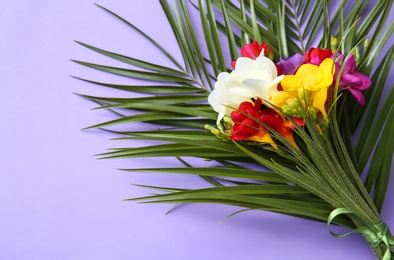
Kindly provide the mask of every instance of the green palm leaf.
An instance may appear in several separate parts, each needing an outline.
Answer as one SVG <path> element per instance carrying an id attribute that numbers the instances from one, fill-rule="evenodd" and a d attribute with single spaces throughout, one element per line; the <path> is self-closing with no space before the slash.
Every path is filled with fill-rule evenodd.
<path id="1" fill-rule="evenodd" d="M 189 5 L 185 0 L 175 1 L 174 10 L 166 1 L 160 0 L 161 5 L 173 32 L 182 56 L 182 61 L 177 61 L 158 43 L 129 22 L 104 7 L 98 6 L 129 26 L 162 52 L 176 68 L 167 67 L 92 46 L 81 42 L 76 42 L 97 53 L 122 62 L 126 65 L 144 69 L 114 67 L 75 60 L 79 64 L 101 71 L 142 80 L 148 85 L 120 85 L 76 78 L 97 85 L 125 91 L 147 94 L 147 96 L 126 98 L 79 95 L 100 105 L 95 109 L 107 109 L 116 114 L 119 118 L 86 128 L 99 128 L 118 135 L 117 140 L 139 140 L 158 141 L 162 143 L 143 147 L 116 148 L 97 156 L 106 158 L 177 157 L 184 165 L 176 168 L 155 167 L 147 169 L 121 169 L 130 172 L 152 172 L 197 175 L 211 183 L 213 187 L 195 190 L 145 186 L 165 193 L 134 199 L 150 203 L 219 203 L 238 206 L 253 210 L 264 210 L 319 221 L 326 221 L 331 211 L 336 208 L 344 207 L 359 213 L 372 222 L 376 222 L 383 205 L 391 169 L 394 139 L 389 136 L 393 131 L 393 114 L 394 92 L 392 88 L 383 102 L 382 92 L 394 58 L 392 45 L 372 76 L 372 86 L 365 94 L 367 106 L 363 107 L 352 101 L 350 95 L 344 94 L 338 100 L 328 118 L 329 126 L 322 130 L 306 117 L 307 127 L 294 129 L 297 142 L 304 152 L 295 148 L 279 134 L 267 126 L 279 147 L 279 152 L 268 145 L 257 145 L 253 142 L 231 142 L 223 129 L 224 125 L 215 126 L 217 113 L 205 102 L 214 85 L 214 80 L 220 72 L 226 72 L 230 60 L 237 60 L 239 47 L 252 40 L 269 43 L 275 53 L 275 59 L 305 52 L 315 43 L 324 48 L 330 48 L 332 35 L 337 37 L 340 44 L 338 49 L 347 53 L 363 53 L 357 65 L 362 73 L 370 75 L 381 51 L 386 45 L 392 35 L 394 28 L 393 22 L 384 29 L 393 2 L 389 0 L 380 0 L 363 21 L 358 20 L 367 5 L 367 1 L 357 1 L 352 7 L 346 0 L 333 9 L 328 0 L 316 5 L 306 0 L 266 1 L 242 0 L 238 2 L 219 0 L 199 0 Z M 112 130 L 114 125 L 143 122 L 157 126 L 156 130 L 122 131 Z M 216 162 L 220 166 L 210 167 L 194 167 L 185 161 L 183 157 L 195 157 Z M 340 215 L 334 222 L 353 229 L 361 223 Z M 201 41 L 192 18 L 194 10 L 198 11 L 204 40 Z M 373 163 L 367 171 L 365 185 L 361 181 L 359 176 L 369 160 Z M 123 115 L 117 109 L 135 110 L 139 114 Z M 358 142 L 353 142 L 355 130 L 360 127 Z M 316 42 L 317 35 L 323 29 L 323 34 L 321 42 Z M 369 44 L 365 45 L 365 38 L 371 36 Z M 378 248 L 374 250 L 377 255 L 381 254 Z M 222 33 L 227 40 L 220 39 Z M 373 190 L 372 199 L 368 194 Z"/>

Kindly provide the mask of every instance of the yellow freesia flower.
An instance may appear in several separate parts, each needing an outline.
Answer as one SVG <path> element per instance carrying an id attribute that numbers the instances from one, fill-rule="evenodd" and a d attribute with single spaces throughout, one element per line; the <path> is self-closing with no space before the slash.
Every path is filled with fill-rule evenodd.
<path id="1" fill-rule="evenodd" d="M 280 107 L 287 106 L 294 106 L 294 99 L 302 100 L 305 103 L 310 103 L 304 101 L 306 95 L 306 91 L 310 95 L 313 101 L 312 102 L 313 107 L 322 113 L 325 118 L 326 116 L 325 103 L 327 99 L 327 91 L 329 87 L 333 82 L 333 77 L 335 70 L 334 61 L 328 57 L 318 66 L 311 64 L 305 64 L 300 66 L 295 75 L 286 75 L 281 82 L 281 85 L 284 91 L 278 91 L 274 89 L 271 89 L 270 94 L 269 101 L 275 105 Z"/>

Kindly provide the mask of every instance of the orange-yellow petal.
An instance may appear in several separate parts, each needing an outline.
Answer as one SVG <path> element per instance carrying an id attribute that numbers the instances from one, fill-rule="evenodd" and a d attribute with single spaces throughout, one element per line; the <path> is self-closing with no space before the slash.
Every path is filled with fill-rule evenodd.
<path id="1" fill-rule="evenodd" d="M 264 143 L 267 143 L 271 145 L 274 149 L 278 149 L 277 145 L 275 143 L 272 139 L 270 135 L 267 133 L 265 133 L 261 135 L 256 135 L 249 138 L 248 140 Z"/>
<path id="2" fill-rule="evenodd" d="M 287 140 L 287 141 L 293 145 L 297 150 L 300 150 L 295 141 L 292 134 L 291 133 L 288 135 L 283 137 Z"/>

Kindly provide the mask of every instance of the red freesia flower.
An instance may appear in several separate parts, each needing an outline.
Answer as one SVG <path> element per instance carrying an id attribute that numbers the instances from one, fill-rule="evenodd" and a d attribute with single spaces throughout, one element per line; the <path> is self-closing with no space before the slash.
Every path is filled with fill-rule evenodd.
<path id="1" fill-rule="evenodd" d="M 333 54 L 331 50 L 327 49 L 314 48 L 310 48 L 307 53 L 304 54 L 305 62 L 306 63 L 310 63 L 319 66 L 323 60 L 327 58 L 331 58 Z"/>
<path id="2" fill-rule="evenodd" d="M 277 150 L 277 147 L 269 134 L 269 130 L 262 125 L 264 124 L 276 131 L 292 144 L 298 148 L 292 136 L 292 130 L 296 126 L 289 120 L 283 120 L 277 112 L 273 109 L 261 109 L 262 100 L 258 99 L 254 103 L 246 101 L 241 103 L 237 111 L 231 112 L 231 117 L 234 123 L 232 130 L 232 135 L 229 139 L 236 140 L 249 140 L 258 142 L 269 143 Z M 294 122 L 300 126 L 304 126 L 304 121 L 300 118 L 294 118 Z"/>
<path id="3" fill-rule="evenodd" d="M 295 142 L 292 134 L 292 130 L 296 127 L 293 123 L 292 121 L 284 119 L 284 121 L 280 116 L 275 110 L 271 109 L 269 109 L 260 117 L 260 121 L 266 125 L 272 128 L 277 132 L 295 147 L 298 149 L 298 147 Z M 297 125 L 302 126 L 305 124 L 304 120 L 301 118 L 292 118 L 292 119 Z"/>
<path id="4" fill-rule="evenodd" d="M 270 59 L 273 60 L 274 56 L 273 50 L 269 47 L 267 43 L 262 43 L 264 44 L 259 45 L 257 41 L 253 40 L 251 44 L 247 44 L 242 47 L 240 51 L 241 57 L 247 57 L 254 60 L 258 58 L 263 48 L 264 50 L 264 55 Z M 235 61 L 231 62 L 231 66 L 235 69 Z"/>
<path id="5" fill-rule="evenodd" d="M 242 102 L 238 108 L 238 110 L 231 113 L 231 117 L 234 123 L 232 130 L 232 135 L 229 139 L 236 140 L 252 140 L 252 141 L 268 143 L 275 145 L 267 130 L 262 125 L 258 123 L 258 121 L 261 115 L 260 104 L 261 106 L 261 100 L 258 98 L 254 104 L 248 101 Z"/>

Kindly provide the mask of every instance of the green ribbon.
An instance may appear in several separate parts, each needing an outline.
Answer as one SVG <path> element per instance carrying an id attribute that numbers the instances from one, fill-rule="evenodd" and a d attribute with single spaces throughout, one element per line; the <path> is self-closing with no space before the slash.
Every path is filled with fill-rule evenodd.
<path id="1" fill-rule="evenodd" d="M 382 241 L 387 247 L 387 248 L 383 256 L 382 260 L 391 260 L 391 255 L 390 246 L 394 246 L 394 238 L 391 234 L 388 228 L 383 221 L 379 221 L 378 223 L 374 224 L 369 221 L 364 219 L 362 216 L 355 212 L 345 208 L 339 208 L 332 211 L 327 220 L 328 228 L 331 234 L 335 237 L 339 238 L 344 237 L 353 233 L 358 233 L 362 235 L 364 239 L 372 248 L 377 248 Z M 351 214 L 357 216 L 363 223 L 364 221 L 365 226 L 360 227 L 351 231 L 347 233 L 342 234 L 338 234 L 331 231 L 331 226 L 330 228 L 331 223 L 335 218 L 342 214 Z"/>

